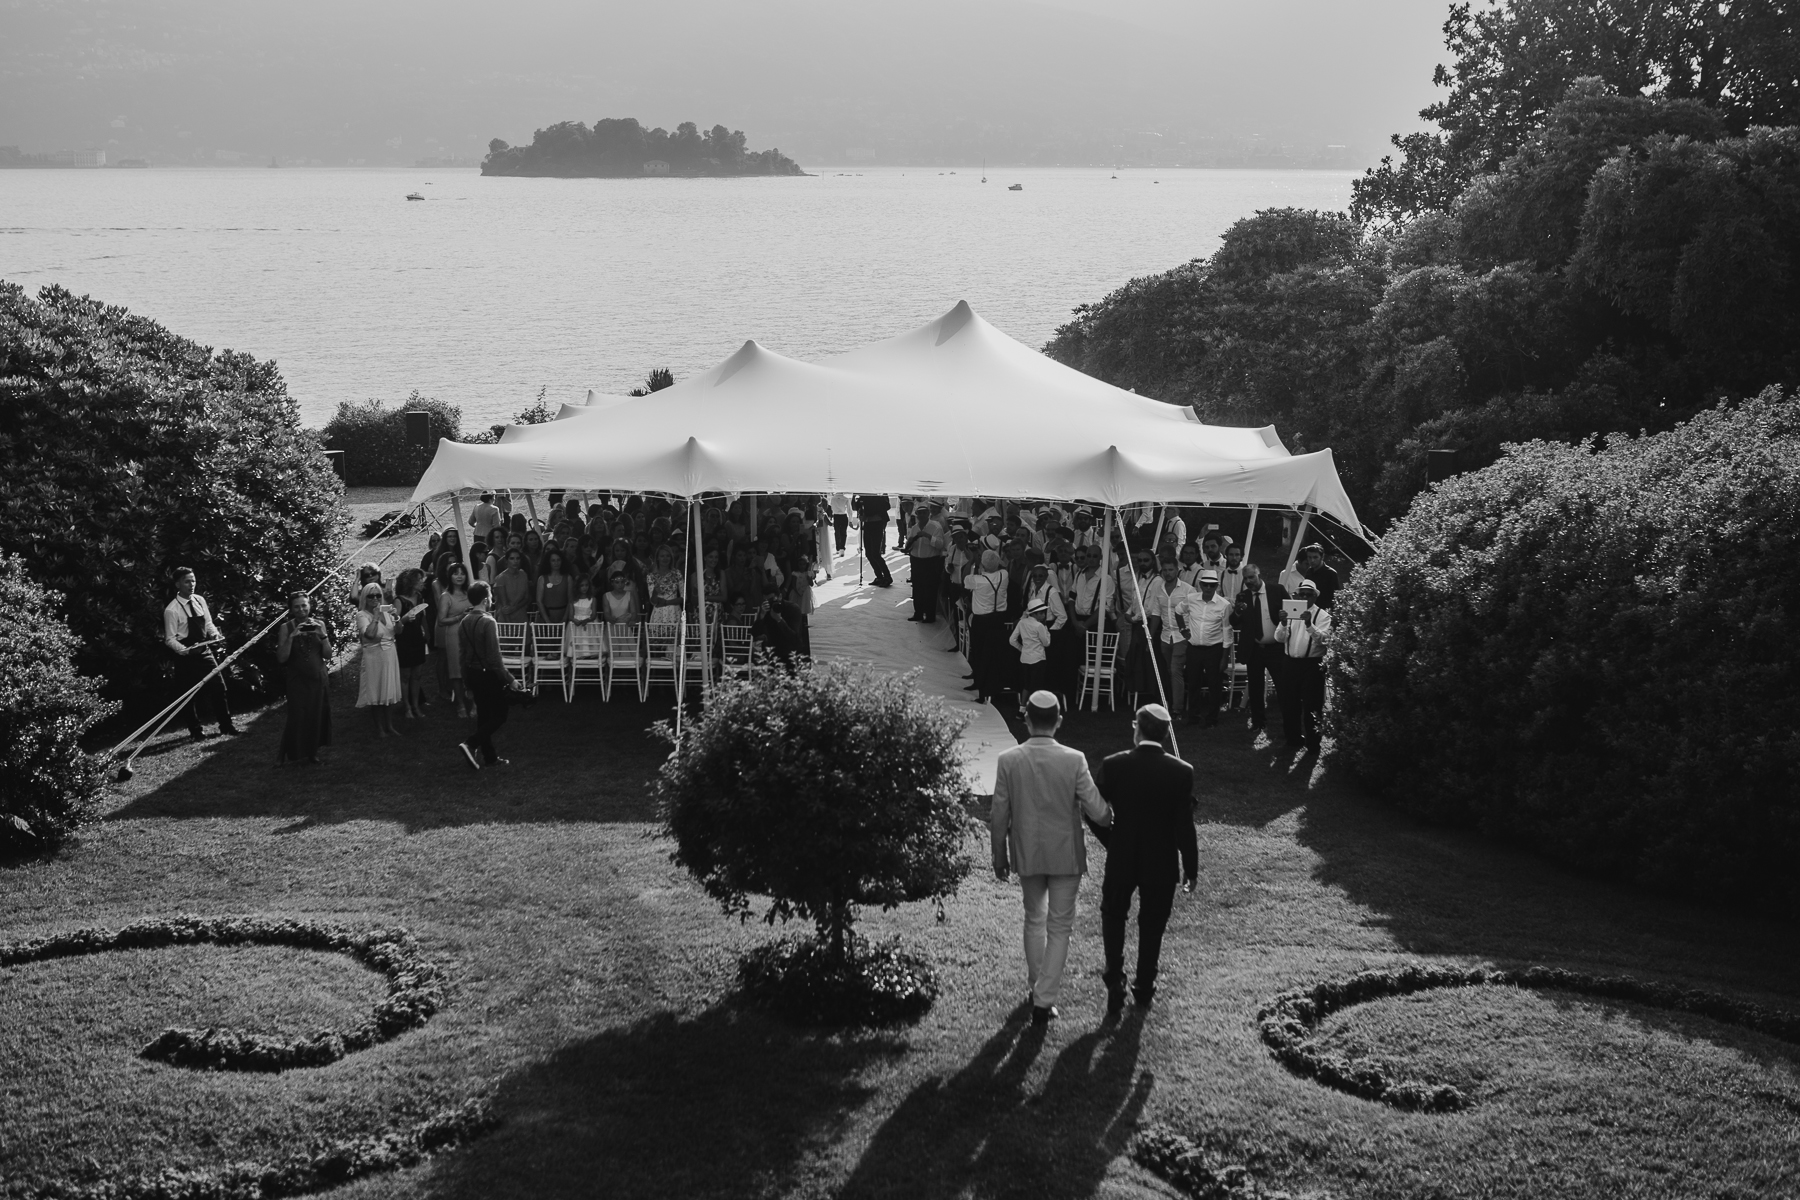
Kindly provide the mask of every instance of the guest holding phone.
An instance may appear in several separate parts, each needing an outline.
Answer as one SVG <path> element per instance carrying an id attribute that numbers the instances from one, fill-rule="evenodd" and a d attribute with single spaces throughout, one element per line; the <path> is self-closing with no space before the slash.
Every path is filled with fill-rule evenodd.
<path id="1" fill-rule="evenodd" d="M 277 758 L 277 766 L 292 761 L 319 762 L 318 748 L 331 743 L 330 710 L 328 688 L 330 640 L 323 622 L 312 613 L 309 596 L 304 591 L 291 594 L 289 614 L 279 629 L 276 656 L 285 669 L 287 688 L 286 720 Z"/>

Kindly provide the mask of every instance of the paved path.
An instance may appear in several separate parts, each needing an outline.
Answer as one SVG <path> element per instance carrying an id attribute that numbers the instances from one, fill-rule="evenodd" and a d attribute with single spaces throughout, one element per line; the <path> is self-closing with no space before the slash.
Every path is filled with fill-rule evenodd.
<path id="1" fill-rule="evenodd" d="M 907 621 L 912 612 L 908 562 L 903 554 L 888 555 L 895 586 L 885 589 L 859 583 L 860 544 L 857 532 L 852 530 L 847 554 L 837 559 L 831 579 L 815 589 L 816 610 L 810 624 L 812 651 L 816 658 L 837 658 L 869 663 L 888 671 L 921 670 L 920 687 L 948 699 L 955 710 L 972 718 L 963 735 L 967 763 L 982 793 L 991 794 L 998 755 L 1017 741 L 993 704 L 976 705 L 971 692 L 964 691 L 966 664 L 955 648 L 945 619 L 929 625 Z M 862 578 L 871 578 L 867 565 L 863 563 Z"/>

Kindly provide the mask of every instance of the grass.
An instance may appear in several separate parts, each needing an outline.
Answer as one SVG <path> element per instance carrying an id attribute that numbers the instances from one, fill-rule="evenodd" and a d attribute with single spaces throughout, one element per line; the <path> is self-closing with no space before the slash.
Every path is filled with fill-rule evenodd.
<path id="1" fill-rule="evenodd" d="M 1252 1023 L 1258 1003 L 1289 986 L 1414 957 L 1559 966 L 1675 981 L 1800 1008 L 1800 940 L 1788 926 L 1603 885 L 1470 836 L 1425 828 L 1361 797 L 1312 760 L 1282 755 L 1238 726 L 1180 734 L 1200 773 L 1201 887 L 1176 903 L 1156 1009 L 1113 1025 L 1103 1021 L 1097 886 L 1084 886 L 1062 1021 L 1039 1033 L 1024 1020 L 1016 888 L 974 874 L 937 924 L 928 905 L 866 917 L 870 935 L 897 933 L 940 966 L 945 994 L 922 1023 L 894 1033 L 829 1035 L 795 1030 L 728 1002 L 737 954 L 773 934 L 726 920 L 666 858 L 646 786 L 663 751 L 644 730 L 667 706 L 550 699 L 514 716 L 499 740 L 513 767 L 475 775 L 452 752 L 463 726 L 438 707 L 399 739 L 379 740 L 358 720 L 340 681 L 337 744 L 321 768 L 274 768 L 280 709 L 254 719 L 245 738 L 147 753 L 105 820 L 58 859 L 0 873 L 0 939 L 162 913 L 262 913 L 409 927 L 454 979 L 449 1005 L 421 1029 L 322 1069 L 271 1076 L 200 1074 L 136 1060 L 136 1049 L 162 1025 L 212 1020 L 271 1030 L 345 1023 L 379 995 L 380 979 L 339 956 L 207 948 L 49 962 L 0 973 L 0 1180 L 67 1175 L 86 1156 L 110 1170 L 276 1156 L 326 1139 L 400 1125 L 479 1092 L 492 1091 L 505 1124 L 472 1145 L 405 1172 L 349 1185 L 344 1197 L 1147 1196 L 1167 1191 L 1123 1154 L 1139 1121 L 1158 1121 L 1256 1167 L 1268 1183 L 1340 1197 L 1776 1196 L 1800 1194 L 1800 1049 L 1699 1019 L 1531 992 L 1443 992 L 1349 1009 L 1327 1024 L 1327 1038 L 1472 1088 L 1476 1107 L 1455 1117 L 1406 1114 L 1295 1079 L 1271 1059 Z M 1064 739 L 1095 754 L 1125 745 L 1122 717 L 1076 715 Z"/>

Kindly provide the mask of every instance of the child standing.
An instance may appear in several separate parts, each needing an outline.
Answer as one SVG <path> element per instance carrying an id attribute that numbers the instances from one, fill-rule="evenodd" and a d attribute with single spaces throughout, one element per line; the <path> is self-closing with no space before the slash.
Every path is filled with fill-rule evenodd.
<path id="1" fill-rule="evenodd" d="M 1020 652 L 1021 681 L 1018 693 L 1021 715 L 1024 713 L 1026 699 L 1035 691 L 1048 688 L 1048 653 L 1051 643 L 1051 634 L 1046 624 L 1050 606 L 1039 599 L 1031 605 L 1020 618 L 1009 640 L 1010 644 Z"/>

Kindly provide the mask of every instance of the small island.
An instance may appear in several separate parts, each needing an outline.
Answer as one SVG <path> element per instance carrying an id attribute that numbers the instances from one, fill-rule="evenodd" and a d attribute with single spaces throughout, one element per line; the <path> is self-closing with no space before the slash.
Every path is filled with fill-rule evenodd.
<path id="1" fill-rule="evenodd" d="M 659 127 L 647 130 L 634 118 L 597 120 L 591 129 L 579 121 L 563 122 L 535 131 L 530 146 L 511 146 L 498 138 L 489 143 L 489 153 L 481 165 L 482 175 L 574 178 L 664 176 L 701 177 L 767 175 L 797 176 L 806 174 L 795 161 L 781 154 L 779 150 L 748 151 L 744 133 L 718 125 L 702 133 L 693 122 L 684 122 L 672 133 Z"/>

